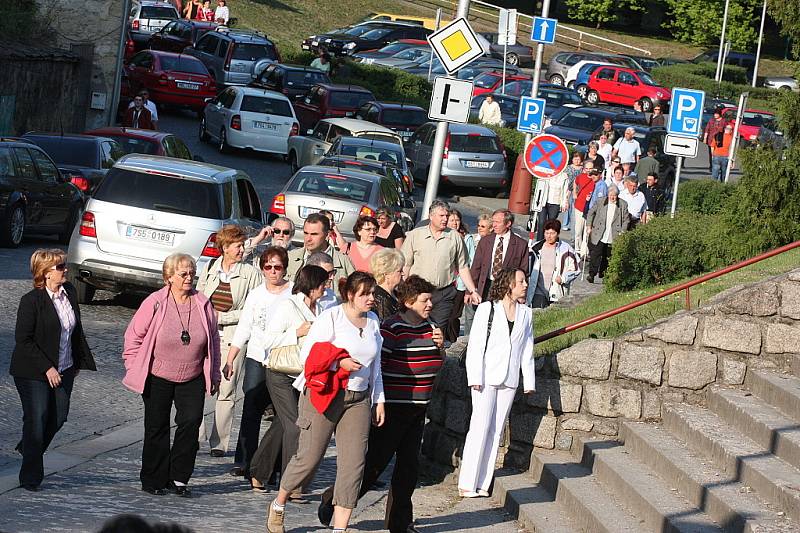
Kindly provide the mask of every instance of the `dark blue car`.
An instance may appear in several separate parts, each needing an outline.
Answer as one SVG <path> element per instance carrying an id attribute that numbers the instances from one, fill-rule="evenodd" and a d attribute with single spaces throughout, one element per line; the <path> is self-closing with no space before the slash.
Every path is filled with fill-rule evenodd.
<path id="1" fill-rule="evenodd" d="M 529 96 L 532 89 L 532 80 L 517 80 L 506 85 L 507 94 L 502 94 L 498 91 L 491 93 L 500 106 L 503 123 L 502 125 L 508 127 L 515 127 L 519 110 L 521 95 Z M 583 105 L 580 97 L 573 91 L 560 86 L 549 84 L 543 84 L 539 86 L 538 97 L 546 100 L 545 116 L 549 117 L 559 109 L 567 109 Z M 470 107 L 470 118 L 477 120 L 480 107 L 489 93 L 473 97 Z"/>

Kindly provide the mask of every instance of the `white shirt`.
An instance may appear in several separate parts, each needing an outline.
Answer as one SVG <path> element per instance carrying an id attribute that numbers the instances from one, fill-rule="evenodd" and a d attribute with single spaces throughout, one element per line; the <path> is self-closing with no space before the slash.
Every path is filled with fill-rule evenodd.
<path id="1" fill-rule="evenodd" d="M 612 227 L 613 221 L 616 215 L 617 203 L 613 203 L 609 202 L 606 217 L 605 230 L 601 238 L 601 242 L 608 244 L 612 244 L 613 240 Z"/>
<path id="2" fill-rule="evenodd" d="M 560 207 L 566 205 L 567 201 L 567 184 L 568 176 L 566 172 L 562 172 L 546 181 L 547 185 L 546 203 L 557 205 Z"/>
<path id="3" fill-rule="evenodd" d="M 264 284 L 251 291 L 247 296 L 231 345 L 241 349 L 247 342 L 247 351 L 246 356 L 266 366 L 268 355 L 267 325 L 274 313 L 275 306 L 280 302 L 290 297 L 293 283 L 289 282 L 284 285 L 284 289 L 278 293 L 270 293 Z"/>
<path id="4" fill-rule="evenodd" d="M 381 352 L 383 339 L 380 333 L 380 323 L 377 315 L 371 312 L 367 314 L 367 325 L 360 331 L 347 317 L 341 304 L 321 313 L 311 326 L 300 353 L 301 362 L 305 363 L 314 344 L 318 342 L 329 342 L 342 349 L 346 350 L 351 357 L 362 365 L 360 369 L 349 374 L 347 391 L 371 391 L 372 404 L 385 402 L 381 369 Z M 306 384 L 305 375 L 301 373 L 294 382 L 295 388 L 302 391 Z"/>
<path id="5" fill-rule="evenodd" d="M 494 281 L 493 271 L 494 259 L 500 238 L 501 236 L 503 239 L 502 260 L 504 261 L 506 256 L 510 239 L 512 233 L 509 229 L 508 231 L 501 235 L 496 235 L 495 240 L 493 244 L 492 252 L 490 262 L 490 274 L 489 279 Z"/>
<path id="6" fill-rule="evenodd" d="M 614 145 L 614 149 L 618 150 L 618 154 L 622 163 L 636 163 L 636 156 L 640 156 L 642 152 L 639 143 L 634 139 L 628 140 L 623 137 L 618 139 Z"/>
<path id="7" fill-rule="evenodd" d="M 59 354 L 58 371 L 62 372 L 73 366 L 71 340 L 71 336 L 76 324 L 76 319 L 74 311 L 63 286 L 60 286 L 58 292 L 52 292 L 49 288 L 45 287 L 48 295 L 53 303 L 55 307 L 61 326 L 59 346 Z"/>
<path id="8" fill-rule="evenodd" d="M 215 9 L 214 20 L 215 22 L 219 19 L 223 19 L 225 25 L 229 22 L 229 8 L 226 6 L 219 6 Z"/>
<path id="9" fill-rule="evenodd" d="M 322 297 L 318 300 L 318 306 L 320 307 L 320 311 L 324 311 L 340 303 L 336 295 L 334 290 L 330 288 L 326 288 L 324 293 Z"/>
<path id="10" fill-rule="evenodd" d="M 502 116 L 499 104 L 495 101 L 489 102 L 485 99 L 479 110 L 479 121 L 484 124 L 493 125 L 500 125 L 502 121 Z"/>
<path id="11" fill-rule="evenodd" d="M 627 203 L 627 207 L 630 215 L 637 220 L 641 218 L 641 217 L 647 209 L 646 197 L 641 191 L 637 190 L 634 194 L 630 194 L 626 188 L 619 193 L 619 198 L 623 199 Z"/>
<path id="12" fill-rule="evenodd" d="M 599 146 L 597 153 L 603 157 L 604 163 L 607 169 L 611 164 L 611 156 L 613 149 L 612 145 L 608 143 Z"/>
<path id="13" fill-rule="evenodd" d="M 143 105 L 151 114 L 151 120 L 157 123 L 158 119 L 158 113 L 156 105 L 152 101 L 148 99 Z M 133 101 L 131 101 L 128 107 L 131 108 L 135 105 Z"/>

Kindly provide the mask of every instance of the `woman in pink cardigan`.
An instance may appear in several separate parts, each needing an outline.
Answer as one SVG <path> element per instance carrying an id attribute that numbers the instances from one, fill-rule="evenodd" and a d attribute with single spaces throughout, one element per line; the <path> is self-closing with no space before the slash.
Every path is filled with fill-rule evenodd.
<path id="1" fill-rule="evenodd" d="M 166 286 L 147 297 L 135 314 L 125 333 L 123 355 L 126 371 L 123 383 L 129 389 L 142 395 L 145 409 L 143 450 L 140 477 L 143 491 L 156 495 L 163 495 L 169 492 L 186 497 L 192 496 L 188 484 L 193 470 L 198 449 L 199 428 L 203 417 L 204 394 L 215 395 L 221 379 L 218 325 L 215 312 L 209 300 L 193 288 L 196 266 L 194 259 L 187 254 L 175 253 L 166 258 L 161 269 Z M 170 412 L 175 405 L 177 429 L 170 449 Z"/>

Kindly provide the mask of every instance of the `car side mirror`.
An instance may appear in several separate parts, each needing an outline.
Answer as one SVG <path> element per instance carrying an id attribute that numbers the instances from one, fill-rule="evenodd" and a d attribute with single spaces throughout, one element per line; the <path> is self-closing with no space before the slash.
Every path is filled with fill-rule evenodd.
<path id="1" fill-rule="evenodd" d="M 311 101 L 310 97 L 306 97 L 305 96 L 304 101 L 306 104 L 310 104 L 311 102 Z"/>
<path id="2" fill-rule="evenodd" d="M 410 158 L 406 158 L 406 162 L 408 167 L 410 168 L 414 168 L 414 164 L 412 160 Z"/>
<path id="3" fill-rule="evenodd" d="M 309 136 L 311 136 L 313 133 L 313 129 L 307 129 L 306 131 L 306 135 Z"/>
<path id="4" fill-rule="evenodd" d="M 58 172 L 56 178 L 56 182 L 59 183 L 67 183 L 70 181 L 65 175 L 60 172 Z"/>
<path id="5" fill-rule="evenodd" d="M 216 98 L 205 98 L 204 101 L 206 104 L 211 103 L 216 103 Z"/>

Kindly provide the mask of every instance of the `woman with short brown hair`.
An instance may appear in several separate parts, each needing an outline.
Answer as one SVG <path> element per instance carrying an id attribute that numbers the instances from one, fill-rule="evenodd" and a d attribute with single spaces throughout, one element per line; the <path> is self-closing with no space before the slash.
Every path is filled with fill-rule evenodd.
<path id="1" fill-rule="evenodd" d="M 349 242 L 342 251 L 349 257 L 355 269 L 359 271 L 371 273 L 370 264 L 371 257 L 383 248 L 383 247 L 375 242 L 379 226 L 377 221 L 373 216 L 359 216 L 353 228 L 353 232 L 356 238 L 355 242 Z"/>

